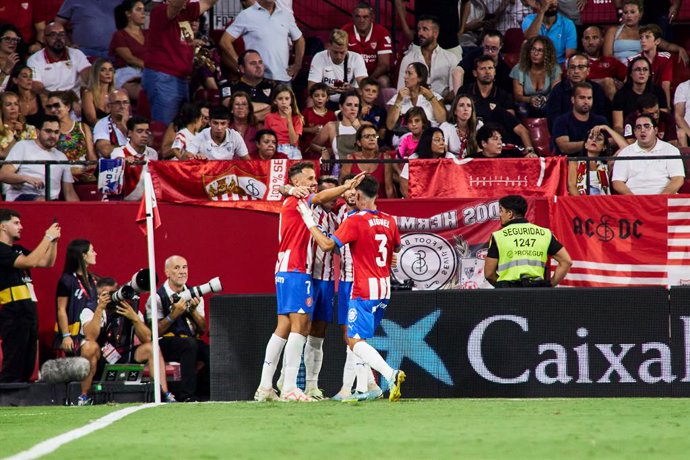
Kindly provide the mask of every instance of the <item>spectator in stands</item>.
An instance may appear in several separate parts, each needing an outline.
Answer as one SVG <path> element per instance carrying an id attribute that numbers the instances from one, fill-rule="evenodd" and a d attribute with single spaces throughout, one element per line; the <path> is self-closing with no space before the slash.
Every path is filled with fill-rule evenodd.
<path id="1" fill-rule="evenodd" d="M 363 57 L 357 53 L 348 50 L 348 36 L 345 31 L 338 29 L 333 29 L 330 34 L 327 49 L 316 54 L 311 63 L 308 79 L 308 88 L 319 82 L 325 83 L 328 87 L 328 91 L 330 98 L 328 106 L 329 110 L 335 110 L 339 99 L 339 95 L 359 87 L 359 83 L 367 76 L 367 69 Z"/>
<path id="2" fill-rule="evenodd" d="M 273 84 L 264 78 L 265 74 L 265 68 L 261 56 L 256 50 L 248 49 L 241 54 L 239 58 L 239 68 L 241 76 L 238 82 L 227 85 L 221 87 L 222 105 L 229 107 L 229 99 L 234 92 L 241 91 L 249 94 L 253 109 L 254 114 L 258 121 L 263 121 L 265 117 L 270 111 L 271 100 L 270 96 L 273 88 Z"/>
<path id="3" fill-rule="evenodd" d="M 36 139 L 37 132 L 35 127 L 27 124 L 19 109 L 19 97 L 13 92 L 6 91 L 0 94 L 1 116 L 2 126 L 0 126 L 0 156 L 4 158 L 17 141 Z"/>
<path id="4" fill-rule="evenodd" d="M 250 157 L 255 151 L 256 147 L 254 142 L 258 128 L 258 123 L 254 115 L 251 100 L 248 94 L 240 91 L 234 93 L 230 98 L 230 123 L 229 127 L 239 133 L 242 137 L 248 150 Z"/>
<path id="5" fill-rule="evenodd" d="M 110 111 L 109 115 L 99 120 L 94 127 L 93 132 L 93 136 L 97 153 L 99 157 L 109 158 L 114 148 L 124 146 L 127 142 L 127 122 L 131 116 L 130 111 L 130 103 L 128 95 L 123 89 L 112 91 L 108 97 L 108 106 Z"/>
<path id="6" fill-rule="evenodd" d="M 545 110 L 546 102 L 554 86 L 559 83 L 561 76 L 561 68 L 557 62 L 554 48 L 550 40 L 543 36 L 536 36 L 526 40 L 522 45 L 519 63 L 512 69 L 510 75 L 513 80 L 513 96 L 521 116 L 540 118 L 546 116 Z"/>
<path id="7" fill-rule="evenodd" d="M 514 115 L 514 105 L 512 96 L 512 92 L 505 91 L 496 85 L 495 81 L 496 77 L 496 69 L 493 58 L 488 55 L 483 55 L 475 59 L 473 74 L 476 82 L 467 84 L 460 88 L 459 93 L 466 94 L 473 98 L 477 112 L 477 117 L 482 118 L 488 116 L 493 109 L 499 107 L 507 110 Z"/>
<path id="8" fill-rule="evenodd" d="M 177 130 L 174 140 L 171 146 L 170 153 L 178 160 L 196 159 L 196 155 L 190 152 L 188 148 L 191 144 L 195 142 L 196 137 L 201 130 L 203 124 L 201 110 L 198 104 L 188 103 L 184 103 L 181 107 L 173 122 L 174 125 Z"/>
<path id="9" fill-rule="evenodd" d="M 581 152 L 586 138 L 586 134 L 591 129 L 597 126 L 599 130 L 607 131 L 608 127 L 608 122 L 604 116 L 592 113 L 593 99 L 593 90 L 591 84 L 583 81 L 575 84 L 573 88 L 571 100 L 572 109 L 568 112 L 557 117 L 553 124 L 552 135 L 552 148 L 557 154 L 564 155 L 574 155 Z"/>
<path id="10" fill-rule="evenodd" d="M 146 39 L 147 31 L 143 30 L 146 18 L 144 2 L 140 0 L 125 0 L 114 9 L 115 23 L 117 30 L 112 36 L 109 47 L 109 57 L 114 59 L 115 75 L 115 89 L 125 88 L 131 100 L 136 101 L 141 88 L 141 74 L 144 67 L 144 61 L 146 49 Z"/>
<path id="11" fill-rule="evenodd" d="M 215 106 L 210 109 L 210 127 L 201 131 L 187 147 L 187 151 L 199 158 L 213 160 L 229 160 L 238 159 L 245 160 L 249 159 L 247 146 L 239 133 L 229 127 L 230 123 L 230 115 L 226 107 L 220 106 Z"/>
<path id="12" fill-rule="evenodd" d="M 69 165 L 56 165 L 50 166 L 50 183 L 46 184 L 46 166 L 41 164 L 13 164 L 7 163 L 0 167 L 0 182 L 4 184 L 4 191 L 7 201 L 44 201 L 46 193 L 45 187 L 49 187 L 49 200 L 57 200 L 61 193 L 66 201 L 80 201 L 73 187 L 73 179 Z M 6 159 L 8 161 L 67 161 L 66 156 L 55 148 L 60 132 L 58 119 L 53 116 L 46 116 L 42 124 L 37 127 L 39 129 L 37 139 L 19 141 L 11 149 Z"/>
<path id="13" fill-rule="evenodd" d="M 559 0 L 530 0 L 535 13 L 529 15 L 524 18 L 522 25 L 525 37 L 528 40 L 540 36 L 549 38 L 555 51 L 555 56 L 557 64 L 562 64 L 577 50 L 577 35 L 575 25 L 571 19 L 569 19 L 558 12 Z"/>
<path id="14" fill-rule="evenodd" d="M 166 360 L 180 362 L 182 379 L 180 392 L 176 394 L 178 401 L 195 401 L 195 392 L 207 393 L 209 365 L 209 347 L 198 338 L 206 331 L 204 300 L 200 297 L 192 299 L 188 302 L 183 299 L 176 302 L 171 301 L 173 294 L 178 294 L 187 289 L 188 273 L 188 267 L 186 259 L 180 256 L 174 255 L 167 258 L 165 262 L 165 274 L 167 279 L 156 293 L 156 301 L 157 305 L 155 315 L 161 336 L 160 343 L 161 350 Z M 146 313 L 147 322 L 151 322 L 154 314 L 151 302 L 147 302 Z M 197 376 L 197 361 L 204 363 L 200 383 Z"/>
<path id="15" fill-rule="evenodd" d="M 613 169 L 612 180 L 613 189 L 620 194 L 633 194 L 637 195 L 652 194 L 676 194 L 684 182 L 685 172 L 679 150 L 670 144 L 658 139 L 657 126 L 656 120 L 650 115 L 639 115 L 635 122 L 634 130 L 636 142 L 626 147 L 619 152 L 618 157 L 632 157 L 643 158 L 647 156 L 677 156 L 678 159 L 617 161 Z"/>
<path id="16" fill-rule="evenodd" d="M 23 1 L 9 0 L 0 0 L 0 23 L 4 25 L 7 24 L 12 24 L 12 28 L 17 31 L 18 37 L 22 39 L 25 43 L 32 43 L 34 36 L 34 32 L 33 9 L 32 0 Z"/>
<path id="17" fill-rule="evenodd" d="M 644 93 L 651 93 L 656 95 L 661 109 L 667 111 L 666 98 L 661 88 L 653 84 L 650 73 L 651 69 L 651 63 L 643 56 L 639 56 L 630 61 L 628 65 L 628 77 L 623 87 L 615 95 L 612 105 L 612 123 L 617 132 L 623 134 L 624 122 L 625 118 L 636 110 L 637 99 Z"/>
<path id="18" fill-rule="evenodd" d="M 457 31 L 460 30 L 460 14 L 459 5 L 456 0 L 436 0 L 434 1 L 414 1 L 414 17 L 417 24 L 421 21 L 431 16 L 437 18 L 436 20 L 439 24 L 439 28 L 438 41 L 441 47 L 451 52 L 456 55 L 455 63 L 462 59 L 462 49 L 459 44 Z M 413 40 L 414 36 L 414 32 L 407 23 L 406 18 L 407 13 L 404 4 L 409 0 L 394 0 L 395 8 L 401 23 L 403 32 L 409 40 Z M 421 46 L 421 39 L 418 35 L 419 42 L 418 45 Z"/>
<path id="19" fill-rule="evenodd" d="M 355 90 L 350 92 L 341 94 L 339 103 L 340 109 L 337 120 L 327 123 L 319 132 L 310 147 L 311 149 L 320 153 L 322 159 L 328 159 L 332 158 L 336 159 L 345 158 L 357 150 L 356 137 L 356 132 L 362 124 L 361 117 L 361 98 Z M 339 165 L 335 165 L 329 173 L 336 176 L 339 170 Z"/>
<path id="20" fill-rule="evenodd" d="M 496 85 L 505 91 L 513 93 L 513 81 L 509 74 L 511 70 L 505 62 L 501 53 L 503 45 L 503 36 L 498 30 L 492 29 L 486 29 L 483 34 L 480 46 L 475 48 L 464 54 L 463 58 L 459 63 L 452 71 L 452 86 L 453 94 L 457 93 L 458 89 L 464 86 L 475 82 L 476 78 L 473 72 L 475 59 L 483 55 L 492 56 L 496 70 Z"/>
<path id="21" fill-rule="evenodd" d="M 309 95 L 313 105 L 303 110 L 304 122 L 303 134 L 300 139 L 300 148 L 304 159 L 317 159 L 321 158 L 320 150 L 316 155 L 310 147 L 314 139 L 325 125 L 330 122 L 336 120 L 335 113 L 326 107 L 328 99 L 328 86 L 324 83 L 316 83 L 309 88 Z"/>
<path id="22" fill-rule="evenodd" d="M 88 81 L 89 71 L 91 65 L 82 51 L 66 46 L 66 33 L 63 25 L 59 23 L 51 23 L 46 26 L 45 33 L 45 47 L 29 57 L 26 64 L 33 70 L 33 88 L 35 93 L 43 94 L 49 91 L 75 91 L 75 94 L 79 94 L 79 90 L 83 83 Z"/>
<path id="23" fill-rule="evenodd" d="M 656 85 L 661 87 L 666 96 L 667 107 L 671 107 L 671 100 L 670 89 L 673 76 L 673 66 L 670 53 L 666 52 L 659 52 L 657 49 L 662 37 L 662 32 L 660 27 L 656 23 L 639 27 L 640 42 L 642 52 L 628 59 L 629 62 L 636 57 L 641 56 L 646 57 L 651 64 L 651 69 L 652 82 Z"/>
<path id="24" fill-rule="evenodd" d="M 374 163 L 348 163 L 342 165 L 340 171 L 340 179 L 351 174 L 357 174 L 364 172 L 374 177 L 379 184 L 384 184 L 384 187 L 379 187 L 379 198 L 395 198 L 395 192 L 392 177 L 392 164 Z M 369 124 L 364 124 L 356 131 L 356 142 L 358 147 L 357 151 L 347 155 L 347 160 L 381 160 L 390 158 L 387 152 L 379 152 L 377 128 Z"/>
<path id="25" fill-rule="evenodd" d="M 84 337 L 79 352 L 80 356 L 88 360 L 90 364 L 90 372 L 81 383 L 81 393 L 77 400 L 77 406 L 91 405 L 92 401 L 88 394 L 99 367 L 104 367 L 106 361 L 113 364 L 138 363 L 148 363 L 152 369 L 152 360 L 153 353 L 151 332 L 138 309 L 138 298 L 135 303 L 136 307 L 125 301 L 115 304 L 111 299 L 112 295 L 118 288 L 116 281 L 109 277 L 103 277 L 96 282 L 98 297 L 95 310 L 85 306 L 80 313 L 81 333 Z M 160 354 L 159 359 L 160 367 L 159 372 L 163 401 L 171 403 L 177 401 L 168 390 L 165 372 L 165 362 Z M 103 349 L 109 352 L 107 356 L 100 351 Z M 141 343 L 136 345 L 135 338 Z"/>
<path id="26" fill-rule="evenodd" d="M 451 105 L 451 109 L 449 113 L 448 122 L 444 122 L 440 126 L 447 144 L 447 151 L 461 158 L 477 151 L 476 131 L 483 125 L 482 121 L 477 119 L 473 100 L 469 96 L 460 93 L 455 98 Z"/>
<path id="27" fill-rule="evenodd" d="M 400 82 L 402 86 L 398 89 L 398 93 L 387 102 L 388 106 L 386 126 L 391 131 L 399 131 L 404 124 L 404 115 L 411 107 L 419 107 L 423 109 L 432 126 L 436 126 L 446 120 L 446 111 L 442 101 L 442 96 L 438 93 L 429 88 L 427 67 L 421 62 L 412 62 L 405 68 L 404 76 Z"/>
<path id="28" fill-rule="evenodd" d="M 189 99 L 189 82 L 193 69 L 194 45 L 194 34 L 190 22 L 196 20 L 213 6 L 219 0 L 200 0 L 194 3 L 187 0 L 167 0 L 167 2 L 154 7 L 150 14 L 150 23 L 146 43 L 145 65 L 142 75 L 142 83 L 151 106 L 151 114 L 153 119 L 167 124 L 171 122 L 178 110 L 181 103 Z"/>
<path id="29" fill-rule="evenodd" d="M 361 117 L 363 121 L 371 123 L 378 129 L 379 139 L 383 140 L 386 134 L 386 123 L 387 113 L 384 107 L 377 104 L 380 90 L 380 85 L 379 81 L 372 78 L 367 78 L 362 81 L 360 85 L 360 90 L 362 98 Z"/>
<path id="30" fill-rule="evenodd" d="M 574 86 L 579 83 L 586 82 L 591 85 L 593 93 L 593 102 L 591 108 L 591 113 L 603 116 L 608 120 L 610 115 L 609 101 L 600 85 L 593 82 L 588 79 L 589 67 L 589 59 L 584 54 L 577 52 L 570 57 L 567 62 L 566 78 L 562 80 L 554 86 L 550 94 L 544 111 L 549 122 L 549 128 L 552 129 L 553 123 L 558 116 L 569 113 L 572 109 L 572 99 L 574 91 Z"/>
<path id="31" fill-rule="evenodd" d="M 407 133 L 401 136 L 397 149 L 397 153 L 396 157 L 402 159 L 407 158 L 413 154 L 416 150 L 423 131 L 430 127 L 430 123 L 423 110 L 419 107 L 412 107 L 406 112 L 404 116 L 406 124 Z"/>
<path id="32" fill-rule="evenodd" d="M 445 158 L 450 159 L 457 157 L 453 154 L 446 149 L 447 141 L 444 137 L 443 131 L 439 128 L 429 127 L 423 132 L 419 142 L 415 151 L 409 158 L 410 160 L 415 159 L 436 159 Z M 402 167 L 400 174 L 400 191 L 403 198 L 409 198 L 409 162 Z"/>
<path id="33" fill-rule="evenodd" d="M 288 159 L 286 155 L 277 151 L 278 142 L 276 133 L 272 130 L 268 129 L 262 129 L 256 132 L 254 153 L 249 155 L 252 160 Z"/>
<path id="34" fill-rule="evenodd" d="M 58 118 L 60 125 L 60 133 L 56 148 L 66 156 L 69 161 L 97 160 L 91 129 L 86 123 L 73 120 L 70 115 L 70 108 L 71 98 L 68 92 L 49 92 L 46 105 L 48 113 Z M 96 180 L 94 174 L 95 166 L 73 165 L 70 170 L 76 182 L 92 182 Z"/>
<path id="35" fill-rule="evenodd" d="M 455 54 L 442 48 L 437 41 L 440 29 L 438 18 L 429 16 L 419 17 L 417 25 L 417 33 L 419 40 L 419 47 L 411 47 L 401 61 L 397 89 L 401 90 L 406 86 L 405 82 L 407 78 L 406 73 L 410 65 L 414 63 L 423 63 L 428 70 L 427 79 L 431 90 L 445 98 L 452 100 L 453 96 L 451 88 L 451 72 L 459 61 Z"/>
<path id="36" fill-rule="evenodd" d="M 578 155 L 592 158 L 587 161 L 568 161 L 568 191 L 571 196 L 588 195 L 610 195 L 610 173 L 607 163 L 596 159 L 601 156 L 613 156 L 616 152 L 612 151 L 609 141 L 609 135 L 617 143 L 617 150 L 628 146 L 623 137 L 605 124 L 604 127 L 595 127 L 589 130 L 586 134 L 582 150 Z"/>
<path id="37" fill-rule="evenodd" d="M 14 92 L 19 96 L 19 104 L 21 113 L 25 118 L 27 123 L 34 126 L 40 122 L 45 114 L 44 106 L 41 100 L 33 90 L 32 69 L 23 64 L 19 64 L 13 69 L 11 85 L 7 89 Z"/>
<path id="38" fill-rule="evenodd" d="M 41 48 L 44 41 L 44 34 L 46 25 L 55 19 L 59 10 L 62 5 L 64 0 L 32 0 L 33 8 L 33 18 L 35 33 L 35 39 L 29 50 L 32 53 Z"/>
<path id="39" fill-rule="evenodd" d="M 689 79 L 677 86 L 674 96 L 674 111 L 677 130 L 678 144 L 681 147 L 688 147 L 688 138 L 690 135 L 690 107 L 688 103 L 690 100 L 690 81 Z"/>
<path id="40" fill-rule="evenodd" d="M 301 68 L 305 49 L 305 40 L 296 24 L 294 17 L 291 12 L 276 4 L 275 0 L 258 0 L 255 4 L 241 12 L 227 29 L 220 40 L 220 45 L 224 64 L 231 70 L 239 73 L 238 57 L 232 43 L 239 38 L 243 37 L 246 49 L 253 49 L 259 52 L 266 67 L 266 78 L 278 83 L 288 83 L 295 78 Z M 289 40 L 294 41 L 294 62 L 289 66 Z"/>
<path id="41" fill-rule="evenodd" d="M 341 27 L 349 35 L 348 50 L 360 54 L 364 59 L 369 78 L 377 79 L 381 87 L 391 87 L 389 72 L 391 68 L 392 44 L 390 33 L 381 25 L 374 23 L 375 12 L 372 6 L 366 2 L 359 2 L 353 10 L 353 21 Z"/>
<path id="42" fill-rule="evenodd" d="M 626 78 L 627 66 L 612 56 L 603 56 L 603 37 L 601 29 L 598 25 L 591 25 L 584 30 L 582 38 L 583 54 L 589 59 L 589 70 L 588 77 L 591 82 L 598 83 L 603 89 L 608 99 L 613 100 L 615 93 L 622 85 Z"/>
<path id="43" fill-rule="evenodd" d="M 114 68 L 110 61 L 103 59 L 97 59 L 91 67 L 89 81 L 87 85 L 82 92 L 82 115 L 87 124 L 94 126 L 100 119 L 105 117 L 109 114 L 107 96 L 115 89 L 114 78 Z"/>
<path id="44" fill-rule="evenodd" d="M 509 144 L 503 144 L 505 133 L 501 125 L 492 122 L 488 122 L 479 129 L 476 136 L 479 149 L 476 153 L 467 156 L 471 158 L 530 158 L 536 158 L 537 156 L 533 149 L 526 149 L 522 150 L 513 144 L 509 146 L 513 148 L 508 148 Z"/>
<path id="45" fill-rule="evenodd" d="M 124 158 L 126 165 L 124 175 L 123 197 L 127 201 L 140 201 L 144 194 L 144 183 L 143 174 L 147 169 L 147 162 L 158 160 L 158 154 L 154 149 L 148 146 L 149 141 L 151 137 L 149 122 L 146 118 L 139 116 L 135 116 L 128 119 L 127 123 L 128 135 L 129 140 L 125 146 L 115 148 L 111 155 L 111 159 Z"/>
<path id="46" fill-rule="evenodd" d="M 271 96 L 272 103 L 271 108 L 271 112 L 264 118 L 264 126 L 275 131 L 279 139 L 278 151 L 284 153 L 291 159 L 301 159 L 301 153 L 299 149 L 299 139 L 303 131 L 304 121 L 297 105 L 296 97 L 290 86 L 282 84 L 275 87 Z"/>
<path id="47" fill-rule="evenodd" d="M 174 120 L 168 125 L 164 133 L 161 147 L 159 152 L 159 156 L 164 159 L 176 158 L 172 151 L 172 147 L 178 132 L 188 126 L 186 123 L 180 124 Z M 187 136 L 183 143 L 184 148 L 189 144 L 196 134 L 209 126 L 210 117 L 209 116 L 209 109 L 210 105 L 206 100 L 201 100 L 194 103 L 194 105 L 198 106 L 201 114 L 201 123 L 196 132 Z M 175 118 L 177 118 L 187 103 L 182 105 Z M 187 116 L 186 120 L 191 120 L 190 123 L 197 118 L 188 118 L 190 116 Z M 193 157 L 189 156 L 181 159 L 190 159 Z"/>
<path id="48" fill-rule="evenodd" d="M 91 0 L 65 0 L 57 14 L 55 21 L 65 27 L 70 24 L 72 44 L 79 49 L 86 55 L 93 58 L 108 58 L 108 49 L 111 37 L 115 31 L 114 10 L 122 0 L 104 0 L 95 2 Z"/>
<path id="49" fill-rule="evenodd" d="M 636 111 L 626 117 L 624 124 L 624 130 L 623 134 L 629 145 L 635 141 L 634 131 L 635 119 L 641 114 L 653 116 L 657 124 L 657 132 L 659 139 L 669 143 L 674 146 L 678 147 L 678 137 L 674 117 L 670 113 L 661 111 L 659 107 L 659 100 L 654 94 L 648 93 L 643 93 L 637 100 Z"/>
<path id="50" fill-rule="evenodd" d="M 19 63 L 21 59 L 17 49 L 22 40 L 18 30 L 13 24 L 2 24 L 0 27 L 0 91 L 4 91 L 9 85 L 14 68 Z"/>
<path id="51" fill-rule="evenodd" d="M 532 9 L 529 5 L 529 0 L 502 0 L 507 2 L 507 7 L 504 13 L 498 19 L 496 29 L 505 35 L 507 30 L 515 28 L 521 28 L 524 18 L 530 14 L 532 14 Z"/>

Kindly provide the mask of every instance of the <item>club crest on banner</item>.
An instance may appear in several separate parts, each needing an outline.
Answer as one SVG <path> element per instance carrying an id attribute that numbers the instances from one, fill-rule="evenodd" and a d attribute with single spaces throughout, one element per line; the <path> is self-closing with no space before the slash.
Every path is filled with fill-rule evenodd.
<path id="1" fill-rule="evenodd" d="M 409 279 L 413 281 L 416 289 L 427 290 L 434 290 L 443 288 L 448 282 L 452 280 L 457 268 L 457 258 L 453 246 L 445 239 L 432 233 L 410 233 L 402 236 L 398 265 L 393 268 L 393 273 L 396 278 L 401 281 Z"/>
<path id="2" fill-rule="evenodd" d="M 243 200 L 260 200 L 265 199 L 268 188 L 266 187 L 267 177 L 263 175 L 256 175 L 244 170 L 237 165 L 233 164 L 224 172 L 217 176 L 212 176 L 202 175 L 202 180 L 204 188 L 209 198 L 214 201 Z"/>

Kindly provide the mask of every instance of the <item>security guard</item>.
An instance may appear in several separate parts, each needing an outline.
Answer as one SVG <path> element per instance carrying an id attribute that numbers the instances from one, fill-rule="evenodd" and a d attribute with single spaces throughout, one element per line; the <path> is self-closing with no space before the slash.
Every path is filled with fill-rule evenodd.
<path id="1" fill-rule="evenodd" d="M 499 216 L 503 228 L 493 233 L 489 244 L 489 248 L 485 263 L 485 278 L 496 287 L 555 287 L 567 274 L 572 264 L 570 256 L 565 248 L 552 234 L 550 230 L 530 223 L 524 217 L 528 209 L 527 201 L 520 195 L 510 195 L 499 199 Z M 550 280 L 545 280 L 546 262 L 550 255 L 558 264 Z"/>

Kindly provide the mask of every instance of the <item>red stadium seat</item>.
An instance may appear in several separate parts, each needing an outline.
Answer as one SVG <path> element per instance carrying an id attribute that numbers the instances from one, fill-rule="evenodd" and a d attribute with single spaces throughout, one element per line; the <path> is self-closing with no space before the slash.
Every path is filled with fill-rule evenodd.
<path id="1" fill-rule="evenodd" d="M 199 88 L 195 93 L 193 99 L 195 102 L 200 101 L 206 101 L 213 105 L 220 105 L 220 95 L 218 90 L 212 90 L 204 88 Z"/>
<path id="2" fill-rule="evenodd" d="M 679 63 L 678 55 L 674 53 L 671 57 L 672 61 L 673 71 L 673 78 L 671 84 L 671 94 L 672 100 L 675 96 L 675 90 L 679 84 L 690 79 L 690 68 L 685 66 L 681 60 Z"/>
<path id="3" fill-rule="evenodd" d="M 139 93 L 137 100 L 136 115 L 142 116 L 150 120 L 151 118 L 151 109 L 149 101 L 145 91 L 142 88 Z"/>
<path id="4" fill-rule="evenodd" d="M 528 130 L 534 147 L 537 154 L 545 157 L 552 156 L 551 145 L 551 138 L 548 126 L 548 122 L 547 118 L 525 118 L 523 121 Z"/>
<path id="5" fill-rule="evenodd" d="M 507 30 L 506 30 L 503 49 L 502 50 L 504 54 L 513 53 L 517 53 L 519 57 L 519 55 L 522 44 L 524 40 L 524 34 L 521 28 L 512 28 Z"/>
<path id="6" fill-rule="evenodd" d="M 164 135 L 167 128 L 163 122 L 157 121 L 150 121 L 150 128 L 152 135 L 151 147 L 158 152 L 160 152 L 162 145 Z"/>
<path id="7" fill-rule="evenodd" d="M 588 0 L 583 10 L 581 11 L 580 16 L 582 24 L 614 24 L 618 22 L 618 15 L 617 10 L 612 0 Z"/>
<path id="8" fill-rule="evenodd" d="M 511 69 L 516 65 L 518 64 L 520 57 L 519 51 L 518 53 L 508 53 L 504 54 L 503 59 L 507 66 Z"/>

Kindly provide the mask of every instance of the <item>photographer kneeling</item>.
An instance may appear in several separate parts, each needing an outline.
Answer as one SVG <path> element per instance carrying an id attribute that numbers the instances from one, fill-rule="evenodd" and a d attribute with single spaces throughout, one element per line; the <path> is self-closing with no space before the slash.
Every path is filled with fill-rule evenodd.
<path id="1" fill-rule="evenodd" d="M 143 316 L 126 301 L 116 303 L 111 300 L 111 296 L 118 288 L 116 281 L 112 278 L 102 278 L 97 283 L 98 301 L 95 311 L 85 306 L 80 315 L 80 319 L 84 338 L 79 349 L 80 355 L 88 360 L 90 364 L 90 371 L 88 375 L 81 383 L 81 394 L 78 399 L 78 405 L 90 405 L 92 402 L 88 395 L 94 377 L 102 372 L 106 363 L 112 364 L 121 363 L 150 363 L 152 356 L 152 333 L 144 322 Z M 164 402 L 176 402 L 174 397 L 168 390 L 165 372 L 165 363 L 161 355 L 160 360 L 160 379 Z M 134 299 L 138 304 L 138 297 Z"/>

